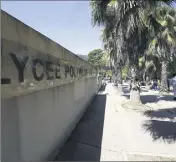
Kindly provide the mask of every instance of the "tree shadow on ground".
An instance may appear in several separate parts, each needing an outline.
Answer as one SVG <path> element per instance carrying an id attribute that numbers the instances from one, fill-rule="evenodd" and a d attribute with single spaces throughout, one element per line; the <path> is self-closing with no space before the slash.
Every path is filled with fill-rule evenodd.
<path id="1" fill-rule="evenodd" d="M 157 94 L 155 95 L 141 95 L 141 97 L 140 97 L 143 104 L 149 103 L 153 103 L 158 102 L 163 100 L 166 101 L 173 101 L 174 103 L 173 98 L 173 96 L 171 95 L 166 95 L 160 96 Z"/>
<path id="2" fill-rule="evenodd" d="M 173 101 L 174 103 L 173 98 L 173 96 L 171 95 L 166 95 L 160 96 L 157 94 L 155 95 L 141 95 L 140 97 L 141 101 L 143 104 L 150 103 L 156 103 L 156 102 L 164 100 L 165 101 Z M 128 94 L 123 93 L 125 94 L 122 96 L 124 96 L 128 99 L 130 99 L 130 95 Z"/>
<path id="3" fill-rule="evenodd" d="M 174 120 L 174 118 L 176 119 L 176 114 L 169 112 L 171 111 L 176 112 L 176 108 L 171 108 L 173 109 L 165 109 L 154 111 L 148 111 L 143 114 L 152 119 L 150 120 L 146 120 L 143 124 L 142 126 L 145 131 L 150 133 L 154 141 L 163 141 L 168 143 L 171 144 L 176 142 L 176 120 Z M 168 120 L 169 119 L 171 120 Z"/>
<path id="4" fill-rule="evenodd" d="M 70 136 L 54 160 L 55 161 L 100 161 L 101 155 L 101 149 L 102 139 L 104 124 L 104 119 L 106 103 L 106 95 L 104 94 L 97 94 L 93 101 L 86 110 L 84 114 L 80 120 L 77 124 L 75 128 L 72 132 Z M 101 92 L 105 90 L 106 85 L 100 88 Z"/>
<path id="5" fill-rule="evenodd" d="M 129 87 L 127 86 L 122 86 L 122 90 L 124 94 L 126 94 L 130 93 Z"/>
<path id="6" fill-rule="evenodd" d="M 125 94 L 128 94 L 130 93 L 130 89 L 129 86 L 122 86 L 123 94 L 124 92 L 125 96 L 129 97 L 130 96 Z M 148 92 L 148 90 L 144 88 L 143 89 L 142 87 L 141 92 Z"/>
<path id="7" fill-rule="evenodd" d="M 122 85 L 123 88 L 129 88 L 129 86 L 127 85 Z"/>
<path id="8" fill-rule="evenodd" d="M 169 119 L 174 120 L 172 119 L 176 118 L 176 107 L 172 108 L 166 109 L 155 110 L 157 111 L 150 111 L 152 110 L 144 112 L 143 114 L 146 116 L 152 118 L 150 119 L 156 118 L 165 119 Z"/>
<path id="9" fill-rule="evenodd" d="M 140 98 L 141 98 L 141 102 L 144 104 L 149 103 L 158 102 L 159 101 L 158 96 L 154 95 L 143 95 L 145 96 L 141 95 Z"/>

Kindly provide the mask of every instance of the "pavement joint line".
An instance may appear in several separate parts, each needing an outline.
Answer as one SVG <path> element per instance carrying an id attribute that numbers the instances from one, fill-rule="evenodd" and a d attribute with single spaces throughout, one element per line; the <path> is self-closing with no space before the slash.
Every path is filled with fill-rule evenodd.
<path id="1" fill-rule="evenodd" d="M 92 145 L 84 142 L 78 141 L 74 139 L 72 139 L 70 140 L 79 144 L 85 145 L 98 148 L 101 148 L 101 146 Z"/>
<path id="2" fill-rule="evenodd" d="M 118 151 L 109 149 L 101 146 L 92 145 L 87 143 L 78 141 L 73 139 L 71 139 L 71 141 L 76 142 L 76 143 L 89 146 L 102 149 L 113 152 L 120 153 L 124 153 L 122 151 Z"/>
<path id="3" fill-rule="evenodd" d="M 142 155 L 146 156 L 144 155 L 148 156 L 157 157 L 170 158 L 176 158 L 176 156 L 167 154 L 158 154 L 146 153 L 138 152 L 134 152 L 130 151 L 129 153 L 128 151 L 128 154 L 133 155 Z"/>

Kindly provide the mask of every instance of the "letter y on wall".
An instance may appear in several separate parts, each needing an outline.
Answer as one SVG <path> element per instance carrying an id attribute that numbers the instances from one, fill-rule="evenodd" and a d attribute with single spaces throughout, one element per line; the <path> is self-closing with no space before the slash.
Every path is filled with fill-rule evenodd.
<path id="1" fill-rule="evenodd" d="M 30 57 L 24 56 L 23 59 L 19 59 L 16 55 L 17 54 L 12 53 L 8 54 L 10 55 L 18 71 L 18 78 L 20 83 L 24 82 L 24 70 L 27 62 L 29 58 Z"/>

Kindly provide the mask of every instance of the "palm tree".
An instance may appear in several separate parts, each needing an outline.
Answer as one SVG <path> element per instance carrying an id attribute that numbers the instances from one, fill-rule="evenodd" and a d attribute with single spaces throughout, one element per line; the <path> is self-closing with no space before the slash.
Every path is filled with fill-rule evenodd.
<path id="1" fill-rule="evenodd" d="M 176 47 L 172 47 L 171 50 L 171 55 L 168 66 L 169 77 L 171 77 L 175 72 L 176 74 Z"/>
<path id="2" fill-rule="evenodd" d="M 166 92 L 168 91 L 167 82 L 168 75 L 167 68 L 168 70 L 168 65 L 173 56 L 171 55 L 173 54 L 172 50 L 175 46 L 176 48 L 176 10 L 172 8 L 170 8 L 166 6 L 162 6 L 162 7 L 156 9 L 154 13 L 153 14 L 155 15 L 156 19 L 161 25 L 161 30 L 158 31 L 156 36 L 154 38 L 150 44 L 151 52 L 159 57 L 161 64 L 161 84 L 160 91 L 162 92 Z"/>
<path id="3" fill-rule="evenodd" d="M 121 86 L 122 82 L 122 68 L 123 62 L 122 64 L 122 59 L 120 59 L 120 53 L 117 42 L 119 42 L 119 38 L 121 38 L 122 37 L 118 37 L 117 32 L 115 29 L 115 5 L 110 5 L 108 9 L 106 15 L 105 25 L 102 36 L 105 50 L 109 53 L 110 57 L 111 66 L 112 64 L 115 68 L 114 69 L 115 81 L 116 85 L 120 84 Z"/>
<path id="4" fill-rule="evenodd" d="M 145 82 L 147 87 L 149 88 L 148 86 L 151 80 L 157 80 L 159 79 L 161 74 L 160 75 L 161 71 L 161 66 L 160 61 L 157 55 L 151 55 L 150 53 L 147 53 L 146 52 L 145 57 L 140 58 L 140 70 L 142 74 L 141 73 L 141 77 L 142 77 L 144 82 Z"/>
<path id="5" fill-rule="evenodd" d="M 160 24 L 155 21 L 155 18 L 153 14 L 152 15 L 152 11 L 157 5 L 161 5 L 161 3 L 167 3 L 169 4 L 173 1 L 169 0 L 130 0 L 126 1 L 116 0 L 117 1 L 111 0 L 102 0 L 98 1 L 91 1 L 92 11 L 92 15 L 93 25 L 103 25 L 105 26 L 109 11 L 112 6 L 114 6 L 115 17 L 113 20 L 114 27 L 113 29 L 117 32 L 115 32 L 120 41 L 117 39 L 119 46 L 117 46 L 118 60 L 124 56 L 129 56 L 127 57 L 130 61 L 131 66 L 134 70 L 134 79 L 139 70 L 138 65 L 138 61 L 140 56 L 145 54 L 143 53 L 147 45 L 147 41 L 140 41 L 144 39 L 143 38 L 146 40 L 149 38 L 145 38 L 147 30 L 146 27 L 146 22 L 144 18 L 145 13 L 148 13 L 148 17 L 147 17 L 150 23 L 150 26 L 153 26 L 155 30 L 158 29 L 158 24 Z M 132 90 L 138 89 L 135 83 Z"/>

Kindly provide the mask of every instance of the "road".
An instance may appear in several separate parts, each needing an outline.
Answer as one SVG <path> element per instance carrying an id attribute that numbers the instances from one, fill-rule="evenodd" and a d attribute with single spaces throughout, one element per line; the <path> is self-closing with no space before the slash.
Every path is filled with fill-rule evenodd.
<path id="1" fill-rule="evenodd" d="M 61 150 L 57 156 L 55 160 L 68 161 L 116 161 L 120 160 L 124 161 L 131 160 L 142 161 L 140 160 L 160 161 L 166 160 L 172 161 L 176 160 L 176 115 L 165 109 L 164 108 L 150 112 L 138 112 L 126 110 L 122 107 L 122 103 L 126 102 L 128 95 L 128 91 L 125 92 L 125 96 L 121 96 L 117 95 L 115 90 L 112 84 L 108 84 L 105 89 L 106 90 L 100 92 L 89 107 L 82 118 Z M 149 94 L 145 91 L 141 94 L 144 100 L 145 98 L 145 103 L 147 103 L 146 95 Z M 153 98 L 150 93 L 149 101 L 149 105 L 153 102 Z M 176 112 L 176 107 L 170 107 L 172 110 Z"/>

